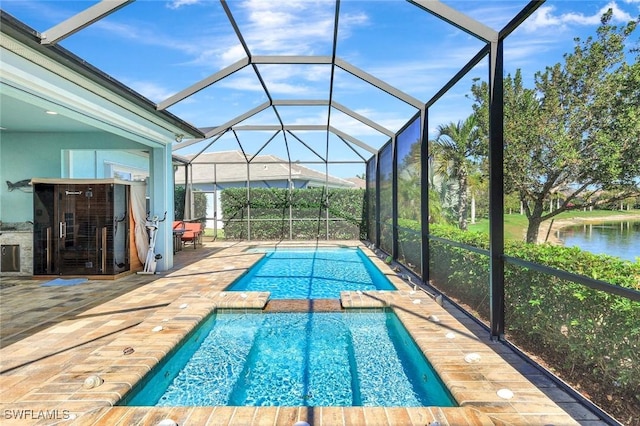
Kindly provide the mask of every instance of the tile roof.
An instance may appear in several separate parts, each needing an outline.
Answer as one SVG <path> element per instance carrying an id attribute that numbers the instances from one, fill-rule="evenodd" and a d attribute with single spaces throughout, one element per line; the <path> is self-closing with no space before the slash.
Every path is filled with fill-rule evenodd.
<path id="1" fill-rule="evenodd" d="M 193 184 L 219 182 L 217 183 L 242 182 L 246 181 L 247 171 L 247 161 L 241 151 L 223 151 L 221 152 L 205 153 L 198 155 L 192 164 L 192 179 Z M 285 160 L 273 155 L 256 155 L 249 167 L 252 181 L 266 181 L 285 180 L 289 179 L 289 163 Z M 291 163 L 291 179 L 297 181 L 309 181 L 324 185 L 325 173 L 296 163 Z M 328 175 L 327 180 L 329 186 L 352 188 L 360 187 L 350 180 Z M 196 155 L 185 155 L 184 158 L 191 160 Z M 177 173 L 178 177 L 182 172 L 178 169 Z"/>

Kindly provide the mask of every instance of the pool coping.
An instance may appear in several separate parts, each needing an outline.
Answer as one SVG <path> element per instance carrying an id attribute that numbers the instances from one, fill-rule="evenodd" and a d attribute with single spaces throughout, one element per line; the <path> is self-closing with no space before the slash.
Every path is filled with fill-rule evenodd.
<path id="1" fill-rule="evenodd" d="M 217 277 L 199 290 L 190 288 L 188 275 L 184 282 L 176 284 L 175 274 L 170 274 L 149 285 L 163 289 L 173 284 L 185 286 L 184 291 L 169 304 L 155 311 L 138 324 L 120 333 L 110 342 L 95 349 L 81 361 L 60 368 L 60 372 L 28 390 L 16 391 L 10 409 L 41 407 L 65 407 L 66 414 L 74 416 L 74 424 L 134 423 L 151 424 L 168 417 L 180 424 L 291 424 L 300 419 L 315 424 L 428 424 L 437 420 L 441 424 L 554 424 L 569 425 L 578 423 L 533 384 L 504 360 L 491 346 L 493 342 L 480 340 L 424 291 L 415 289 L 362 243 L 346 244 L 360 247 L 375 264 L 399 290 L 386 290 L 370 292 L 341 292 L 341 304 L 344 309 L 390 308 L 394 311 L 456 400 L 459 407 L 189 407 L 123 407 L 114 405 L 192 330 L 215 309 L 261 309 L 267 304 L 268 294 L 257 292 L 228 292 L 223 290 L 263 256 L 243 254 L 248 244 L 239 244 L 213 255 L 221 258 Z M 84 380 L 94 374 L 105 381 L 95 388 L 84 388 Z M 188 271 L 194 275 L 207 273 L 198 261 Z M 229 268 L 228 260 L 242 258 L 243 268 Z M 514 395 L 507 400 L 497 395 L 501 389 L 509 389 Z M 2 360 L 2 370 L 6 372 L 17 359 Z"/>

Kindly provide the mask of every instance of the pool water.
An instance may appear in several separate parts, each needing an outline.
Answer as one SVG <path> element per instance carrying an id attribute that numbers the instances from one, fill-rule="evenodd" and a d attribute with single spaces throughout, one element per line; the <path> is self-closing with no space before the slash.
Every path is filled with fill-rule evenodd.
<path id="1" fill-rule="evenodd" d="M 390 311 L 365 311 L 356 313 L 222 313 L 213 315 L 175 352 L 143 381 L 144 385 L 125 398 L 121 405 L 140 406 L 455 406 L 452 398 L 396 316 Z"/>
<path id="2" fill-rule="evenodd" d="M 358 248 L 336 248 L 334 249 L 279 249 L 266 251 L 266 255 L 246 274 L 226 289 L 232 291 L 270 291 L 270 299 L 316 299 L 331 298 L 336 299 L 340 297 L 340 291 L 397 290 L 374 264 Z"/>

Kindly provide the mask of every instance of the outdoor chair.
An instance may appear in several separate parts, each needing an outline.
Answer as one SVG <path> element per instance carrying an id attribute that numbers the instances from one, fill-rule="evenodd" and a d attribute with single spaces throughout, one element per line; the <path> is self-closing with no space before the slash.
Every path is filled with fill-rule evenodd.
<path id="1" fill-rule="evenodd" d="M 181 239 L 184 245 L 193 244 L 194 249 L 196 249 L 198 244 L 202 245 L 202 239 L 203 227 L 201 223 L 197 222 L 184 222 L 184 232 L 182 235 Z"/>
<path id="2" fill-rule="evenodd" d="M 185 223 L 182 221 L 173 221 L 173 253 L 176 254 L 176 252 L 181 251 L 183 243 L 182 241 L 182 237 L 185 231 Z"/>

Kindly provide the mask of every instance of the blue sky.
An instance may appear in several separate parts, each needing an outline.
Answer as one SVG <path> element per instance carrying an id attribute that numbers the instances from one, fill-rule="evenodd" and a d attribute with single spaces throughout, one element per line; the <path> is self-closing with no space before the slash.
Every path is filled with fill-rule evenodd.
<path id="1" fill-rule="evenodd" d="M 138 0 L 62 41 L 61 45 L 156 103 L 236 62 L 246 56 L 219 2 L 208 0 L 143 1 Z M 483 46 L 480 41 L 403 0 L 381 1 L 343 0 L 340 4 L 337 56 L 423 102 L 428 100 Z M 603 11 L 613 7 L 615 24 L 626 22 L 640 16 L 640 0 L 590 1 L 552 1 L 547 2 L 505 42 L 505 71 L 511 73 L 520 67 L 530 85 L 535 72 L 562 60 L 562 54 L 572 50 L 575 37 L 594 35 Z M 228 5 L 252 55 L 331 55 L 335 5 L 334 1 L 250 0 L 229 0 Z M 267 96 L 250 65 L 168 109 L 198 127 L 215 127 L 267 101 Z M 393 131 L 400 129 L 417 110 L 341 70 L 334 74 L 333 100 Z M 328 99 L 331 73 L 329 65 L 257 65 L 272 99 Z M 41 33 L 91 5 L 96 1 L 56 1 L 2 0 L 1 8 Z M 471 103 L 467 97 L 473 78 L 487 79 L 487 63 L 485 59 L 430 109 L 431 133 L 437 125 L 466 118 L 471 110 Z M 339 139 L 322 132 L 300 132 L 295 135 L 312 147 L 315 153 L 306 148 L 293 137 L 287 137 L 293 159 L 311 161 L 327 155 L 327 143 L 330 147 L 329 160 L 360 160 L 359 156 Z M 496 30 L 501 29 L 528 1 L 444 1 L 450 6 Z M 388 137 L 336 110 L 331 110 L 331 125 L 376 148 L 387 142 Z M 278 113 L 285 124 L 327 124 L 327 107 L 279 107 Z M 249 153 L 257 152 L 273 133 L 238 132 Z M 278 124 L 278 118 L 271 108 L 247 120 L 247 124 Z M 287 158 L 282 136 L 278 136 L 262 152 Z M 233 134 L 227 134 L 211 146 L 211 150 L 238 149 Z M 364 172 L 364 166 L 332 166 L 334 175 L 347 176 Z M 205 145 L 198 144 L 177 152 L 183 154 L 199 152 Z M 365 150 L 354 148 L 364 158 L 371 156 Z"/>

